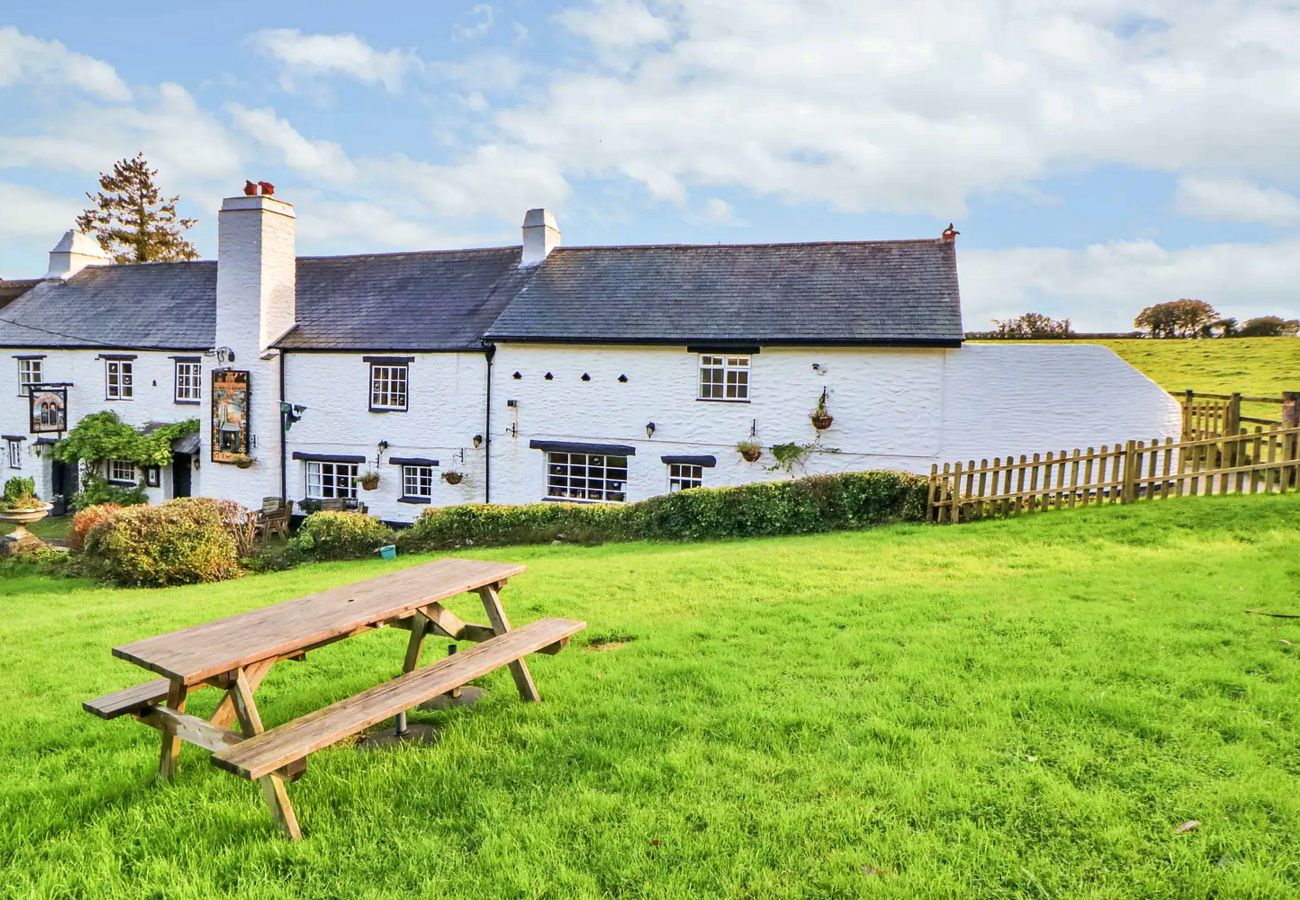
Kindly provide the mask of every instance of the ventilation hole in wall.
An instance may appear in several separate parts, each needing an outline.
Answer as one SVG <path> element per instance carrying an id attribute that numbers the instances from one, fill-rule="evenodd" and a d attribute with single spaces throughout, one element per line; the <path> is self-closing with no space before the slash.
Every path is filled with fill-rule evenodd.
<path id="1" fill-rule="evenodd" d="M 512 377 L 516 380 L 521 380 L 522 376 L 519 371 L 515 371 Z"/>
<path id="2" fill-rule="evenodd" d="M 621 383 L 627 383 L 629 380 L 625 374 L 621 374 L 617 380 Z"/>
<path id="3" fill-rule="evenodd" d="M 581 381 L 588 382 L 592 379 L 588 373 L 584 373 L 581 377 Z"/>
<path id="4" fill-rule="evenodd" d="M 547 372 L 544 377 L 544 379 L 549 381 L 553 379 L 554 375 L 550 372 Z"/>

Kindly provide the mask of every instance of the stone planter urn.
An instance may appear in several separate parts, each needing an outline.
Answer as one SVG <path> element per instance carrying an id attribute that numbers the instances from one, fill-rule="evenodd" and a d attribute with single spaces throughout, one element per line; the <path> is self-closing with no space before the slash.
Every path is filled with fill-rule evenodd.
<path id="1" fill-rule="evenodd" d="M 13 545 L 40 540 L 24 527 L 46 517 L 52 508 L 52 503 L 42 502 L 40 507 L 26 510 L 0 510 L 0 522 L 13 524 L 17 526 L 5 539 Z"/>

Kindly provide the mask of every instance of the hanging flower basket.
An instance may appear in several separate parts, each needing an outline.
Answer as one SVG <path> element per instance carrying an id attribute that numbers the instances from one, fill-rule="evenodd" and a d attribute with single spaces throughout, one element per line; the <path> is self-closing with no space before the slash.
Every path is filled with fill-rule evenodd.
<path id="1" fill-rule="evenodd" d="M 442 477 L 445 482 L 451 485 L 456 485 L 462 482 L 464 478 L 463 473 L 456 471 L 449 471 L 442 474 Z"/>
<path id="2" fill-rule="evenodd" d="M 234 454 L 231 459 L 230 462 L 240 469 L 248 469 L 253 465 L 254 459 L 246 454 Z"/>
<path id="3" fill-rule="evenodd" d="M 762 449 L 761 445 L 754 441 L 747 441 L 737 443 L 737 450 L 745 461 L 750 462 L 755 462 L 762 456 Z"/>
<path id="4" fill-rule="evenodd" d="M 821 431 L 829 429 L 833 422 L 833 416 L 828 413 L 815 413 L 810 416 L 811 422 L 816 430 Z"/>
<path id="5" fill-rule="evenodd" d="M 371 471 L 362 474 L 358 479 L 358 483 L 363 490 L 369 491 L 373 491 L 378 488 L 380 481 L 379 473 Z"/>

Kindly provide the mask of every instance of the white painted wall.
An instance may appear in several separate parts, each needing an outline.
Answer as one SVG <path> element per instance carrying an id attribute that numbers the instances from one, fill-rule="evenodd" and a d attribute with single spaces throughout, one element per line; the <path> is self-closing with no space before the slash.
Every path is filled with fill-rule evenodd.
<path id="1" fill-rule="evenodd" d="M 174 355 L 196 355 L 178 351 L 20 349 L 6 348 L 0 351 L 0 434 L 28 436 L 23 448 L 23 466 L 20 472 L 8 468 L 7 447 L 0 447 L 0 470 L 5 478 L 20 475 L 36 479 L 38 496 L 48 498 L 50 494 L 50 457 L 36 457 L 32 450 L 39 435 L 29 434 L 29 405 L 26 395 L 19 396 L 17 356 L 44 354 L 42 377 L 47 382 L 71 382 L 68 392 L 69 428 L 88 414 L 108 409 L 115 411 L 124 422 L 137 427 L 156 421 L 170 423 L 196 417 L 203 423 L 202 407 L 194 404 L 179 404 L 174 401 Z M 137 355 L 134 364 L 134 400 L 106 400 L 105 365 L 100 353 Z M 162 467 L 160 487 L 146 489 L 151 502 L 159 502 L 171 496 L 171 467 Z M 199 495 L 201 470 L 192 473 L 192 492 Z M 204 359 L 205 374 L 209 361 Z"/>
<path id="2" fill-rule="evenodd" d="M 1176 400 L 1105 348 L 1086 345 L 967 345 L 959 349 L 765 348 L 751 360 L 751 403 L 697 401 L 698 356 L 681 347 L 576 346 L 508 344 L 499 347 L 494 368 L 492 440 L 492 502 L 531 503 L 544 498 L 545 453 L 528 447 L 534 439 L 634 445 L 637 454 L 629 461 L 628 500 L 642 499 L 667 491 L 668 470 L 659 457 L 671 454 L 714 454 L 718 464 L 703 475 L 707 486 L 729 485 L 789 477 L 766 469 L 770 455 L 753 464 L 742 461 L 734 446 L 754 429 L 761 444 L 814 441 L 816 433 L 808 419 L 824 386 L 835 424 L 819 438 L 821 445 L 841 452 L 812 454 L 799 474 L 887 468 L 926 473 L 933 462 L 1098 444 L 1126 438 L 1177 436 L 1180 419 Z M 648 440 L 645 425 L 652 420 L 657 428 Z"/>
<path id="3" fill-rule="evenodd" d="M 467 477 L 457 486 L 438 479 L 432 490 L 435 505 L 454 505 L 483 501 L 486 448 L 474 449 L 473 437 L 484 432 L 486 365 L 483 353 L 416 353 L 408 369 L 408 411 L 369 412 L 370 365 L 362 357 L 404 355 L 395 353 L 290 353 L 286 355 L 286 400 L 308 407 L 300 421 L 293 425 L 288 435 L 287 495 L 294 500 L 303 500 L 306 489 L 306 462 L 291 458 L 295 451 L 307 454 L 363 455 L 368 460 L 360 468 L 378 471 L 381 477 L 377 491 L 358 491 L 358 499 L 368 506 L 370 513 L 391 522 L 412 522 L 426 506 L 401 502 L 401 467 L 388 462 L 394 457 L 433 458 L 441 463 L 435 472 L 460 471 Z M 390 445 L 375 465 L 380 440 Z"/>

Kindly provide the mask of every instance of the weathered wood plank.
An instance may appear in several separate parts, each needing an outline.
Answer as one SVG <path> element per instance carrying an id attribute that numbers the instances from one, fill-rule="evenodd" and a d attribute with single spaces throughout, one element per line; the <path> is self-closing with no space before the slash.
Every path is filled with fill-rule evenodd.
<path id="1" fill-rule="evenodd" d="M 83 709 L 93 715 L 107 720 L 141 711 L 150 706 L 166 700 L 171 682 L 165 678 L 151 681 L 83 702 Z"/>
<path id="2" fill-rule="evenodd" d="M 495 585 L 489 585 L 478 589 L 486 613 L 498 638 L 505 635 L 512 630 L 499 597 L 499 588 Z M 530 702 L 540 702 L 540 697 L 526 663 L 521 656 L 508 664 L 522 701 Z"/>

